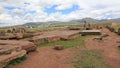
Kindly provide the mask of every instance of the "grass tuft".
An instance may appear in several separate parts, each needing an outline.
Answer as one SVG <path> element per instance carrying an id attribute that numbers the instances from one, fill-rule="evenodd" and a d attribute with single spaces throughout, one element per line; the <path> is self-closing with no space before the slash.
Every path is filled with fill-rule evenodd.
<path id="1" fill-rule="evenodd" d="M 10 68 L 14 65 L 16 65 L 22 62 L 28 58 L 27 55 L 25 55 L 19 58 L 17 58 L 11 61 L 5 68 Z"/>

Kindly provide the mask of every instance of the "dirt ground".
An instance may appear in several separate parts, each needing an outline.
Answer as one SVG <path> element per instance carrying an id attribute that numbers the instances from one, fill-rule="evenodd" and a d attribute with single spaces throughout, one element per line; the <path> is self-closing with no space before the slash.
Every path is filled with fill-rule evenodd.
<path id="1" fill-rule="evenodd" d="M 74 51 L 73 51 L 70 49 L 65 50 L 61 51 L 57 51 L 52 48 L 54 47 L 48 47 L 50 46 L 46 47 L 39 48 L 37 52 L 31 53 L 30 52 L 29 56 L 28 60 L 27 60 L 20 64 L 13 67 L 14 68 L 74 68 L 72 64 L 68 62 L 71 62 L 71 59 L 75 58 L 73 57 Z"/>
<path id="2" fill-rule="evenodd" d="M 37 52 L 30 53 L 28 56 L 30 57 L 25 61 L 24 62 L 13 67 L 14 68 L 74 68 L 73 64 L 71 62 L 75 57 L 75 53 L 74 49 L 66 49 L 61 51 L 57 51 L 51 48 L 54 48 L 52 47 L 46 46 L 48 47 L 44 47 L 38 48 Z M 107 33 L 111 36 L 109 36 L 103 39 L 105 40 L 101 41 L 95 40 L 92 39 L 96 36 L 89 37 L 91 38 L 86 39 L 85 49 L 94 50 L 102 50 L 103 52 L 103 54 L 104 60 L 112 66 L 114 67 L 112 68 L 120 68 L 120 54 L 118 49 L 117 48 L 118 45 L 120 45 L 120 43 L 117 43 L 117 41 L 120 41 L 120 37 L 115 34 L 111 32 L 106 29 L 103 29 L 102 31 Z M 81 47 L 78 48 L 81 49 Z"/>
<path id="3" fill-rule="evenodd" d="M 120 43 L 116 43 L 120 41 L 120 37 L 114 33 L 113 33 L 106 29 L 103 29 L 102 31 L 109 34 L 109 36 L 103 39 L 105 40 L 101 41 L 95 40 L 93 42 L 92 38 L 87 39 L 86 42 L 87 42 L 85 46 L 86 46 L 87 49 L 94 50 L 95 49 L 104 51 L 103 52 L 103 56 L 106 62 L 110 64 L 113 68 L 120 68 L 120 53 L 118 49 L 118 47 L 120 44 Z"/>

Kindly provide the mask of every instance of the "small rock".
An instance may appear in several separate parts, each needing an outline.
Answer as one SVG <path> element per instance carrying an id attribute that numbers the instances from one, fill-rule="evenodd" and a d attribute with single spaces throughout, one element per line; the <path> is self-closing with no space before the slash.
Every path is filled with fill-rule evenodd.
<path id="1" fill-rule="evenodd" d="M 92 39 L 94 40 L 103 40 L 103 37 L 96 37 L 94 38 Z"/>
<path id="2" fill-rule="evenodd" d="M 63 50 L 64 48 L 64 46 L 62 45 L 58 45 L 54 46 L 54 49 L 59 50 Z"/>
<path id="3" fill-rule="evenodd" d="M 103 33 L 102 36 L 103 37 L 107 37 L 110 36 L 106 33 Z"/>
<path id="4" fill-rule="evenodd" d="M 120 43 L 120 41 L 116 41 L 116 43 Z"/>

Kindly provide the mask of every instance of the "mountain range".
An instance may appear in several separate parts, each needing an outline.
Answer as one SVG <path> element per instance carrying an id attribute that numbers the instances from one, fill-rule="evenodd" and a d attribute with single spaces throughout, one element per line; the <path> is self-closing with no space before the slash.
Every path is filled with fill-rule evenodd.
<path id="1" fill-rule="evenodd" d="M 82 18 L 84 19 L 73 20 L 66 22 L 55 21 L 43 22 L 30 22 L 23 25 L 28 26 L 41 26 L 45 27 L 43 26 L 55 25 L 59 25 L 72 24 L 80 24 L 84 22 L 85 21 L 91 23 L 100 23 L 109 22 L 113 22 L 120 23 L 120 18 L 112 19 L 103 19 L 99 20 L 91 18 Z"/>

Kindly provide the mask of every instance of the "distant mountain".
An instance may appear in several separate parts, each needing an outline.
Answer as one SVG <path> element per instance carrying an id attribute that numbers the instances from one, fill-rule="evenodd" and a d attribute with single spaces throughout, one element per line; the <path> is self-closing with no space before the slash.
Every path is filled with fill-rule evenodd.
<path id="1" fill-rule="evenodd" d="M 80 24 L 84 22 L 85 21 L 91 23 L 96 23 L 109 22 L 120 22 L 120 18 L 112 19 L 105 19 L 99 20 L 91 18 L 82 18 L 84 19 L 73 20 L 66 22 L 55 21 L 43 22 L 30 22 L 23 25 L 30 26 L 41 26 L 39 27 L 43 26 L 42 27 L 49 26 L 53 25 L 51 26 L 56 25 L 65 25 L 76 24 Z"/>
<path id="2" fill-rule="evenodd" d="M 120 22 L 120 18 L 115 18 L 117 19 L 111 19 L 108 21 L 113 22 Z"/>

